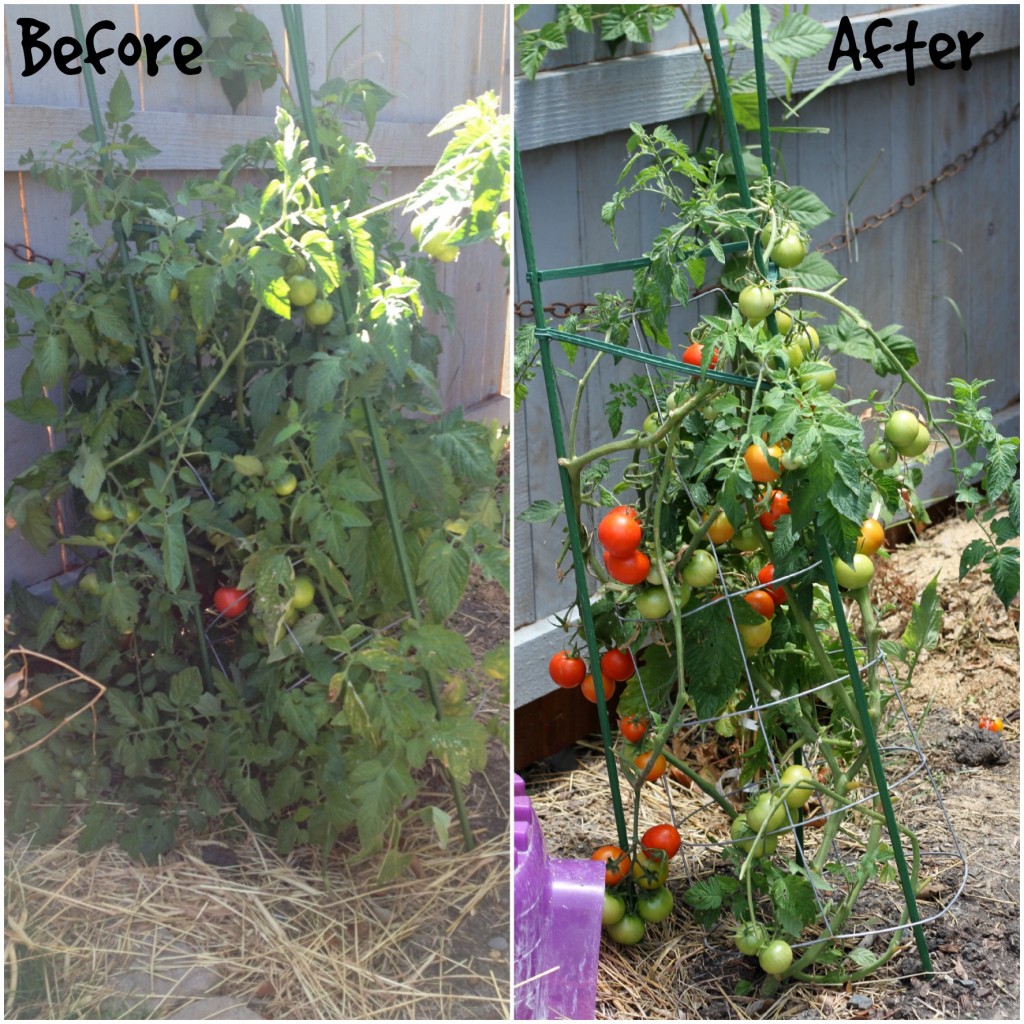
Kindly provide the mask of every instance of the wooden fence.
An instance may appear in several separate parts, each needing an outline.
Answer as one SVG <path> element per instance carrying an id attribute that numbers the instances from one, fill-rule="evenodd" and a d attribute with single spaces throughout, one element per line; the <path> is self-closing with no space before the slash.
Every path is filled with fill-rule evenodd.
<path id="1" fill-rule="evenodd" d="M 511 37 L 508 12 L 502 5 L 310 5 L 301 5 L 310 79 L 314 89 L 329 78 L 370 78 L 395 96 L 380 113 L 370 141 L 378 164 L 387 168 L 386 183 L 390 195 L 402 195 L 421 181 L 439 158 L 447 138 L 427 134 L 456 105 L 493 89 L 507 110 Z M 72 138 L 91 121 L 82 75 L 63 74 L 53 62 L 26 78 L 20 19 L 30 18 L 51 26 L 41 40 L 52 47 L 58 38 L 74 34 L 68 5 L 22 4 L 3 8 L 8 59 L 5 119 L 5 244 L 24 243 L 43 256 L 63 257 L 68 241 L 69 199 L 29 180 L 19 169 L 20 154 Z M 155 76 L 145 74 L 145 60 L 124 69 L 133 90 L 136 129 L 161 151 L 143 165 L 171 192 L 184 178 L 218 170 L 227 146 L 272 132 L 279 86 L 262 93 L 254 85 L 235 112 L 213 74 L 183 75 L 172 64 L 160 66 Z M 438 320 L 429 324 L 444 344 L 438 378 L 447 405 L 508 423 L 510 307 L 507 271 L 495 246 L 488 244 L 466 248 L 457 262 L 439 268 L 439 286 L 453 298 L 457 319 L 451 330 Z M 202 38 L 203 33 L 191 5 L 82 5 L 85 30 L 105 19 L 116 26 L 96 36 L 101 47 L 116 46 L 125 34 Z M 47 437 L 5 413 L 5 482 L 46 447 Z M 33 581 L 58 570 L 56 562 L 43 563 L 17 536 L 6 537 L 5 580 Z M 249 9 L 266 24 L 288 81 L 294 76 L 279 5 L 257 5 Z M 5 356 L 5 399 L 15 396 L 27 354 L 14 349 Z M 113 55 L 105 59 L 105 74 L 95 76 L 101 107 L 122 66 Z M 6 251 L 7 282 L 17 279 L 9 270 L 16 257 Z M 365 137 L 365 129 L 353 124 L 353 137 Z"/>
<path id="2" fill-rule="evenodd" d="M 877 325 L 898 324 L 916 341 L 921 360 L 915 374 L 929 393 L 946 393 L 952 376 L 993 380 L 986 394 L 1006 433 L 1019 434 L 1019 120 L 985 135 L 1019 104 L 1019 6 L 958 4 L 884 10 L 894 27 L 876 41 L 901 41 L 912 18 L 920 40 L 939 32 L 982 32 L 970 70 L 939 71 L 918 57 L 915 86 L 908 86 L 904 58 L 848 74 L 801 110 L 799 125 L 828 129 L 828 134 L 782 135 L 779 177 L 817 192 L 836 215 L 813 232 L 812 246 L 881 213 L 882 221 L 829 258 L 848 281 L 841 294 Z M 697 143 L 708 99 L 688 104 L 707 79 L 704 57 L 682 17 L 633 56 L 574 64 L 540 73 L 534 82 L 518 78 L 515 88 L 516 133 L 539 265 L 546 269 L 640 256 L 669 217 L 653 201 L 635 200 L 618 222 L 619 249 L 600 220 L 600 206 L 610 198 L 625 159 L 629 123 L 667 124 L 692 146 Z M 559 583 L 554 568 L 564 538 L 558 526 L 517 524 L 515 542 L 516 706 L 549 691 L 544 663 L 561 640 L 550 632 L 549 617 L 568 607 L 576 594 L 571 576 Z M 535 500 L 561 501 L 545 396 L 538 385 L 514 417 L 516 515 Z M 629 273 L 590 279 L 558 280 L 544 285 L 545 303 L 589 301 L 598 290 L 629 292 Z M 634 368 L 607 364 L 599 373 L 581 418 L 584 440 L 607 431 L 604 410 L 606 386 Z M 831 24 L 848 12 L 861 45 L 865 27 L 882 9 L 861 6 L 815 5 L 811 16 Z M 866 395 L 883 384 L 862 364 L 835 357 L 839 378 L 852 395 Z M 826 55 L 799 65 L 796 95 L 808 93 L 829 76 Z M 925 185 L 921 200 L 886 217 L 890 205 Z M 948 493 L 949 473 L 937 471 L 927 482 L 932 494 Z M 706 310 L 698 302 L 679 321 L 680 336 Z M 516 299 L 528 299 L 521 258 L 517 262 Z M 952 162 L 960 169 L 932 188 L 927 184 Z M 530 11 L 529 27 L 554 15 L 551 8 Z M 764 4 L 762 18 L 777 20 L 780 6 Z M 781 104 L 771 104 L 772 124 L 784 124 Z M 592 54 L 603 46 L 591 40 L 578 44 Z M 570 382 L 562 382 L 563 408 L 570 400 Z M 733 74 L 752 63 L 739 53 Z M 778 87 L 780 73 L 769 64 L 770 80 Z M 698 7 L 693 19 L 704 31 Z"/>

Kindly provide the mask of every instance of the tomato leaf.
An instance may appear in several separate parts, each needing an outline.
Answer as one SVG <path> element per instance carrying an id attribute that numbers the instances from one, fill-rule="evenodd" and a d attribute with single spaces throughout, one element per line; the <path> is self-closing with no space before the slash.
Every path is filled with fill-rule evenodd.
<path id="1" fill-rule="evenodd" d="M 424 593 L 434 621 L 440 622 L 447 618 L 457 607 L 468 581 L 470 558 L 467 552 L 460 546 L 450 544 L 445 540 L 437 538 L 429 542 L 423 553 L 417 582 L 424 588 Z"/>
<path id="2" fill-rule="evenodd" d="M 164 577 L 169 591 L 173 593 L 179 590 L 183 582 L 185 567 L 188 556 L 187 544 L 181 514 L 165 518 L 161 548 L 163 557 Z"/>

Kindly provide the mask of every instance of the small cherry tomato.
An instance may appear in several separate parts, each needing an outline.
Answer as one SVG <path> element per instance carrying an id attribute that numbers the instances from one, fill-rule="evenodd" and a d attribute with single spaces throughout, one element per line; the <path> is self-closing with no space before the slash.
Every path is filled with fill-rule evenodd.
<path id="1" fill-rule="evenodd" d="M 631 864 L 629 856 L 619 847 L 612 845 L 605 845 L 600 847 L 591 855 L 591 859 L 604 862 L 605 866 L 605 884 L 610 887 L 620 883 L 629 873 Z"/>
<path id="2" fill-rule="evenodd" d="M 587 674 L 580 685 L 581 692 L 586 699 L 592 703 L 597 703 L 596 688 L 594 678 L 592 674 Z M 604 697 L 606 703 L 611 699 L 615 691 L 615 681 L 609 678 L 602 673 L 601 675 L 603 687 Z"/>
<path id="3" fill-rule="evenodd" d="M 757 955 L 767 941 L 767 933 L 763 925 L 753 922 L 744 922 L 737 929 L 734 935 L 734 942 L 738 950 L 745 955 Z"/>
<path id="4" fill-rule="evenodd" d="M 776 606 L 771 594 L 767 590 L 759 589 L 743 595 L 745 600 L 751 608 L 765 619 L 771 619 L 774 614 Z"/>
<path id="5" fill-rule="evenodd" d="M 792 811 L 796 811 L 803 807 L 814 793 L 814 787 L 806 784 L 812 779 L 812 774 L 809 769 L 802 765 L 793 764 L 787 767 L 780 778 L 780 782 L 783 788 L 793 785 L 793 788 L 786 793 L 785 800 Z"/>
<path id="6" fill-rule="evenodd" d="M 699 343 L 693 342 L 685 349 L 682 360 L 686 364 L 698 367 L 702 365 L 703 351 L 703 346 Z M 714 349 L 708 368 L 715 368 L 718 361 L 718 350 Z"/>
<path id="7" fill-rule="evenodd" d="M 650 891 L 659 889 L 664 885 L 668 872 L 668 859 L 661 850 L 648 852 L 641 848 L 636 853 L 632 866 L 633 879 L 636 885 L 645 890 Z"/>
<path id="8" fill-rule="evenodd" d="M 772 310 L 774 305 L 774 295 L 770 289 L 760 285 L 752 284 L 745 287 L 739 294 L 738 303 L 740 312 L 748 321 L 752 325 L 756 325 L 765 319 Z"/>
<path id="9" fill-rule="evenodd" d="M 779 975 L 788 969 L 793 963 L 793 951 L 789 944 L 782 940 L 772 940 L 761 952 L 759 956 L 759 963 L 762 969 L 768 974 Z"/>
<path id="10" fill-rule="evenodd" d="M 598 539 L 607 552 L 613 556 L 623 558 L 631 555 L 639 548 L 642 538 L 642 529 L 637 519 L 635 510 L 625 506 L 619 506 L 605 515 L 597 527 Z"/>
<path id="11" fill-rule="evenodd" d="M 237 588 L 221 587 L 214 593 L 214 607 L 226 618 L 233 619 L 243 614 L 248 606 L 249 600 L 245 592 Z"/>
<path id="12" fill-rule="evenodd" d="M 619 582 L 629 585 L 636 585 L 645 581 L 650 570 L 651 566 L 649 558 L 643 552 L 635 551 L 625 557 L 620 557 L 612 555 L 606 551 L 604 555 L 605 566 L 610 576 Z"/>
<path id="13" fill-rule="evenodd" d="M 560 651 L 553 655 L 549 661 L 549 674 L 554 682 L 561 687 L 570 688 L 579 686 L 586 675 L 586 665 L 583 659 L 567 651 Z"/>
<path id="14" fill-rule="evenodd" d="M 739 623 L 737 627 L 741 637 L 741 641 L 744 652 L 748 655 L 754 654 L 769 642 L 772 632 L 772 622 L 768 619 L 764 619 L 761 623 L 753 624 Z"/>
<path id="15" fill-rule="evenodd" d="M 622 920 L 625 915 L 626 909 L 624 899 L 617 894 L 606 890 L 604 894 L 604 900 L 602 914 L 602 924 L 606 926 L 615 924 Z"/>
<path id="16" fill-rule="evenodd" d="M 626 913 L 622 919 L 606 928 L 609 935 L 613 940 L 622 945 L 635 945 L 643 939 L 645 932 L 645 925 L 643 920 L 638 914 Z"/>
<path id="17" fill-rule="evenodd" d="M 881 523 L 877 519 L 869 518 L 863 521 L 856 547 L 857 552 L 870 556 L 874 555 L 883 545 L 885 538 L 885 532 Z"/>
<path id="18" fill-rule="evenodd" d="M 642 739 L 648 728 L 648 723 L 647 719 L 635 717 L 620 718 L 619 725 L 620 731 L 625 739 L 631 743 L 637 743 Z"/>
<path id="19" fill-rule="evenodd" d="M 663 886 L 661 886 L 650 891 L 642 892 L 637 898 L 637 912 L 642 919 L 649 923 L 659 923 L 669 917 L 674 907 L 674 901 L 671 891 Z"/>
<path id="20" fill-rule="evenodd" d="M 724 544 L 731 540 L 735 533 L 734 527 L 732 526 L 724 512 L 719 512 L 709 527 L 706 536 L 715 544 Z"/>
<path id="21" fill-rule="evenodd" d="M 763 584 L 765 589 L 769 592 L 776 606 L 780 606 L 786 603 L 786 596 L 784 590 L 781 586 L 775 587 L 768 586 L 774 579 L 774 567 L 772 563 L 768 563 L 758 572 L 757 577 L 758 581 Z"/>
<path id="22" fill-rule="evenodd" d="M 664 756 L 659 754 L 647 776 L 647 782 L 656 782 L 664 773 L 667 768 L 667 761 Z M 634 763 L 641 772 L 645 770 L 651 757 L 651 752 L 647 751 L 634 758 Z"/>
<path id="23" fill-rule="evenodd" d="M 759 483 L 769 483 L 779 479 L 779 472 L 772 468 L 763 450 L 757 444 L 751 444 L 743 455 L 752 479 Z M 768 454 L 777 461 L 781 458 L 782 450 L 780 446 L 774 445 L 768 448 Z"/>
<path id="24" fill-rule="evenodd" d="M 612 648 L 607 651 L 601 656 L 600 663 L 601 672 L 616 682 L 621 682 L 627 680 L 634 674 L 635 668 L 632 654 L 627 650 Z"/>
<path id="25" fill-rule="evenodd" d="M 668 860 L 674 857 L 681 846 L 681 837 L 677 829 L 672 824 L 659 824 L 648 829 L 643 835 L 640 842 L 641 847 L 645 850 L 661 849 Z"/>

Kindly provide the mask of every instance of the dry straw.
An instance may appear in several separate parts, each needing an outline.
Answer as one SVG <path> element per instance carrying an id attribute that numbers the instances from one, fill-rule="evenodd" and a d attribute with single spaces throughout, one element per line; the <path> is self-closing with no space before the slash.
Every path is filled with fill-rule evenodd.
<path id="1" fill-rule="evenodd" d="M 486 935 L 508 936 L 508 834 L 485 841 L 469 854 L 439 851 L 431 833 L 415 834 L 417 826 L 404 833 L 408 848 L 421 851 L 409 876 L 384 885 L 376 884 L 377 863 L 352 863 L 341 847 L 324 863 L 311 863 L 308 854 L 282 859 L 256 834 L 231 836 L 230 848 L 238 863 L 230 867 L 214 867 L 201 857 L 204 840 L 188 836 L 157 866 L 141 866 L 114 846 L 84 856 L 76 852 L 77 831 L 52 846 L 35 849 L 22 840 L 6 844 L 6 1017 L 63 1020 L 109 1016 L 112 978 L 124 970 L 139 942 L 185 944 L 194 954 L 192 962 L 217 973 L 216 992 L 236 999 L 269 1019 L 487 1019 L 508 1017 L 508 951 L 499 940 L 489 949 Z"/>

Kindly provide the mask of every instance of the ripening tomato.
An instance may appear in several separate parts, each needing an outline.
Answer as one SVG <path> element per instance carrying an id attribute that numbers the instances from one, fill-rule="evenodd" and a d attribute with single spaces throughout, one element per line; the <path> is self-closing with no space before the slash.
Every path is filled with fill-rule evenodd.
<path id="1" fill-rule="evenodd" d="M 738 303 L 740 312 L 748 321 L 752 325 L 756 325 L 765 319 L 772 310 L 774 303 L 774 296 L 769 287 L 752 284 L 745 287 L 739 294 Z"/>
<path id="2" fill-rule="evenodd" d="M 737 627 L 741 637 L 741 642 L 744 652 L 750 656 L 763 647 L 769 642 L 772 632 L 772 625 L 770 619 L 766 619 L 757 624 L 739 623 Z"/>
<path id="3" fill-rule="evenodd" d="M 597 703 L 597 699 L 595 682 L 592 674 L 587 674 L 580 685 L 581 692 L 586 699 L 592 703 Z M 615 693 L 615 681 L 610 679 L 602 673 L 601 676 L 605 702 L 607 703 Z"/>
<path id="4" fill-rule="evenodd" d="M 561 651 L 554 654 L 549 661 L 549 674 L 554 682 L 561 687 L 570 688 L 580 685 L 586 675 L 586 665 L 583 659 L 567 651 Z"/>
<path id="5" fill-rule="evenodd" d="M 671 824 L 659 824 L 648 829 L 643 835 L 640 842 L 643 849 L 648 850 L 660 849 L 664 852 L 666 859 L 671 859 L 679 851 L 681 844 L 681 836 L 677 829 Z"/>
<path id="6" fill-rule="evenodd" d="M 762 527 L 767 533 L 774 530 L 779 518 L 790 513 L 789 500 L 787 493 L 775 489 L 772 494 L 767 511 L 758 516 Z"/>
<path id="7" fill-rule="evenodd" d="M 751 444 L 747 449 L 744 455 L 744 459 L 753 480 L 759 483 L 769 483 L 779 479 L 779 472 L 772 468 L 762 448 L 755 444 Z M 782 450 L 780 446 L 774 445 L 768 448 L 768 454 L 777 461 L 782 457 Z"/>
<path id="8" fill-rule="evenodd" d="M 610 554 L 606 551 L 604 555 L 605 566 L 612 578 L 627 585 L 636 585 L 645 581 L 651 568 L 650 560 L 643 552 L 635 551 L 625 557 L 618 557 Z"/>
<path id="9" fill-rule="evenodd" d="M 634 716 L 624 718 L 620 718 L 619 727 L 624 738 L 631 743 L 637 743 L 642 739 L 646 732 L 649 724 L 647 719 Z"/>
<path id="10" fill-rule="evenodd" d="M 598 526 L 598 539 L 607 552 L 615 557 L 626 558 L 639 548 L 642 538 L 642 529 L 637 519 L 636 510 L 625 506 L 619 506 L 605 515 Z"/>
<path id="11" fill-rule="evenodd" d="M 684 352 L 682 361 L 686 364 L 698 367 L 702 365 L 703 353 L 703 345 L 695 342 L 689 345 Z M 714 349 L 708 368 L 715 368 L 718 361 L 718 350 Z"/>
<path id="12" fill-rule="evenodd" d="M 771 619 L 774 614 L 776 606 L 771 594 L 767 590 L 759 589 L 747 593 L 743 595 L 745 600 L 751 608 L 765 619 Z"/>
<path id="13" fill-rule="evenodd" d="M 784 590 L 781 586 L 775 587 L 768 586 L 774 579 L 774 567 L 772 563 L 767 563 L 757 574 L 758 581 L 763 584 L 765 589 L 769 592 L 776 606 L 779 606 L 786 603 L 786 596 Z"/>
<path id="14" fill-rule="evenodd" d="M 600 847 L 591 855 L 591 859 L 604 862 L 605 866 L 605 886 L 614 886 L 623 880 L 629 873 L 631 864 L 629 856 L 619 847 L 612 845 L 605 845 Z"/>
<path id="15" fill-rule="evenodd" d="M 214 593 L 214 607 L 226 618 L 233 619 L 241 615 L 247 608 L 249 600 L 245 592 L 237 588 L 221 587 Z"/>
<path id="16" fill-rule="evenodd" d="M 856 547 L 857 552 L 870 556 L 874 555 L 883 545 L 885 537 L 884 528 L 878 520 L 873 518 L 868 518 L 863 521 Z"/>
<path id="17" fill-rule="evenodd" d="M 731 540 L 735 533 L 735 529 L 729 521 L 724 511 L 719 512 L 709 527 L 706 536 L 715 544 L 724 544 Z"/>
<path id="18" fill-rule="evenodd" d="M 856 553 L 852 565 L 843 561 L 837 556 L 833 556 L 833 566 L 837 581 L 843 589 L 855 589 L 866 585 L 874 575 L 874 566 L 870 558 L 866 554 Z"/>
<path id="19" fill-rule="evenodd" d="M 635 668 L 632 654 L 627 650 L 612 648 L 607 651 L 601 656 L 600 663 L 601 672 L 616 682 L 621 682 L 627 680 L 634 674 Z"/>
<path id="20" fill-rule="evenodd" d="M 647 781 L 652 782 L 656 782 L 664 773 L 667 768 L 667 761 L 663 755 L 659 754 L 647 776 Z M 651 751 L 647 751 L 634 757 L 634 763 L 641 772 L 645 770 L 651 758 Z"/>
<path id="21" fill-rule="evenodd" d="M 632 866 L 632 873 L 635 884 L 643 890 L 651 891 L 661 888 L 667 879 L 668 869 L 667 858 L 661 850 L 655 850 L 648 852 L 642 848 L 637 850 Z"/>

